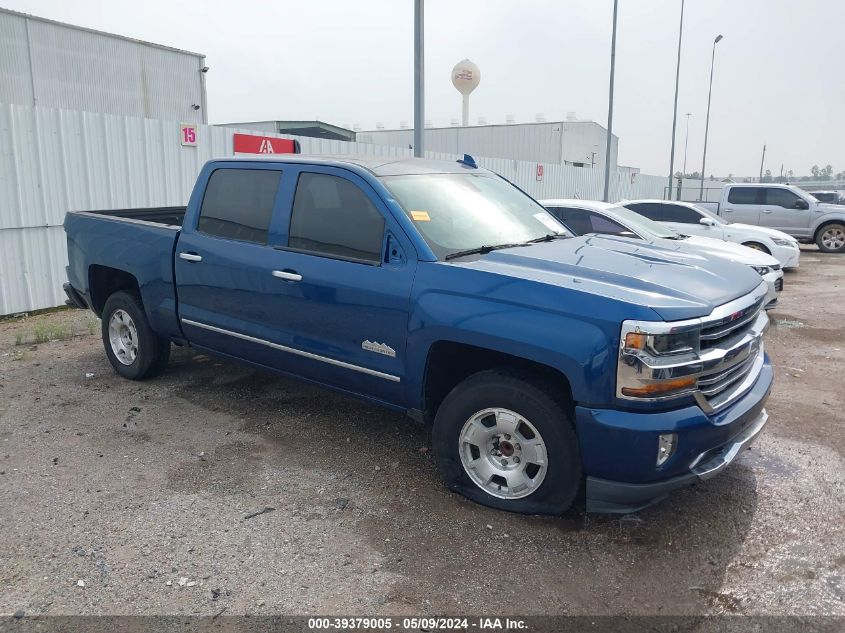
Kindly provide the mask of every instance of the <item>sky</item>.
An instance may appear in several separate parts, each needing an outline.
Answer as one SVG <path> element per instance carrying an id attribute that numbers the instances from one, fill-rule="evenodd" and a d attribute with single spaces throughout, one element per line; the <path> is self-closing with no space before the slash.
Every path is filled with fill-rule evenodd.
<path id="1" fill-rule="evenodd" d="M 1 7 L 206 54 L 209 122 L 314 119 L 373 130 L 379 122 L 389 129 L 413 120 L 413 0 L 244 0 L 221 2 L 189 0 L 0 0 Z M 845 76 L 842 72 L 845 35 L 845 0 L 686 0 L 678 104 L 675 170 L 683 168 L 687 116 L 690 111 L 687 172 L 701 169 L 712 45 L 716 34 L 725 36 L 716 49 L 706 174 L 743 176 L 759 174 L 763 144 L 767 145 L 765 169 L 805 176 L 815 164 L 845 171 Z M 481 68 L 481 82 L 470 99 L 470 123 L 483 116 L 489 123 L 504 123 L 508 114 L 525 123 L 542 114 L 548 121 L 564 119 L 568 113 L 606 125 L 613 1 L 607 0 L 425 0 L 425 118 L 440 127 L 461 116 L 461 100 L 450 79 L 452 66 L 467 57 Z M 613 132 L 619 136 L 619 162 L 651 174 L 668 175 L 681 0 L 619 0 Z"/>

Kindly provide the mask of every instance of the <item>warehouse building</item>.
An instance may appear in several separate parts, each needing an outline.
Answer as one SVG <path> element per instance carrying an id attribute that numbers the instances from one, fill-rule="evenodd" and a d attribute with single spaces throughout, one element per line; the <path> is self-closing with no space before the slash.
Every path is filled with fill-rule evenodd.
<path id="1" fill-rule="evenodd" d="M 273 133 L 324 139 L 329 140 L 337 140 L 353 142 L 357 139 L 354 131 L 317 120 L 311 121 L 272 121 L 231 122 L 229 123 L 217 124 L 225 127 L 242 129 L 266 133 Z"/>
<path id="2" fill-rule="evenodd" d="M 204 55 L 50 20 L 0 8 L 0 103 L 4 103 L 199 123 L 207 122 L 205 75 L 207 68 Z"/>
<path id="3" fill-rule="evenodd" d="M 474 126 L 464 127 L 426 128 L 424 132 L 425 151 L 457 154 L 467 153 L 480 156 L 591 168 L 604 168 L 607 130 L 598 123 L 571 118 L 566 121 Z M 413 143 L 413 129 L 399 129 L 395 130 L 374 130 L 358 132 L 356 141 L 360 142 L 409 148 Z M 613 167 L 617 167 L 618 139 L 614 134 L 612 138 L 609 164 Z"/>

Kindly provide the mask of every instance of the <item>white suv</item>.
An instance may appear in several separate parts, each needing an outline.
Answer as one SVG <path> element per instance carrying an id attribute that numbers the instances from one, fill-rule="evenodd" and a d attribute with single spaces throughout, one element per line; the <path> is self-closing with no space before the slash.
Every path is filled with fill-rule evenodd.
<path id="1" fill-rule="evenodd" d="M 784 269 L 798 269 L 800 258 L 800 252 L 797 240 L 789 235 L 777 230 L 759 226 L 729 223 L 709 211 L 691 203 L 662 200 L 636 200 L 620 202 L 625 207 L 652 220 L 660 222 L 679 233 L 713 238 L 744 245 L 769 254 L 776 258 Z"/>

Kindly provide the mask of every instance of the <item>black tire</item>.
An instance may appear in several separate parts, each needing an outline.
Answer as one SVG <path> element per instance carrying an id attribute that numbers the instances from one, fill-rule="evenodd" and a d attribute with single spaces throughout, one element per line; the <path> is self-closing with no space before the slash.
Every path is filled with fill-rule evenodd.
<path id="1" fill-rule="evenodd" d="M 742 243 L 744 247 L 745 246 L 757 250 L 766 254 L 771 255 L 770 250 L 764 245 L 760 243 L 751 241 L 751 242 Z"/>
<path id="2" fill-rule="evenodd" d="M 845 242 L 842 238 L 845 234 L 845 224 L 838 222 L 830 222 L 820 227 L 817 232 L 814 240 L 820 251 L 827 253 L 841 253 L 845 252 Z M 837 232 L 839 246 L 835 247 L 825 246 L 825 237 L 831 232 Z"/>
<path id="3" fill-rule="evenodd" d="M 116 372 L 125 377 L 134 380 L 142 380 L 156 375 L 165 369 L 169 360 L 170 352 L 170 342 L 157 336 L 150 327 L 139 296 L 128 292 L 121 291 L 113 293 L 107 300 L 102 313 L 101 330 L 106 355 Z M 134 359 L 129 365 L 118 359 L 111 345 L 109 329 L 112 316 L 119 310 L 125 312 L 131 320 L 137 336 L 137 351 Z"/>
<path id="4" fill-rule="evenodd" d="M 557 390 L 542 381 L 505 370 L 487 370 L 470 376 L 449 393 L 437 411 L 432 432 L 433 449 L 440 474 L 449 488 L 478 503 L 495 508 L 519 513 L 559 515 L 570 508 L 582 486 L 582 468 L 577 436 L 563 403 L 550 396 Z M 548 465 L 543 480 L 534 491 L 522 498 L 504 499 L 487 492 L 469 476 L 461 461 L 459 441 L 463 427 L 474 415 L 488 408 L 503 408 L 517 413 L 535 427 L 545 444 Z"/>

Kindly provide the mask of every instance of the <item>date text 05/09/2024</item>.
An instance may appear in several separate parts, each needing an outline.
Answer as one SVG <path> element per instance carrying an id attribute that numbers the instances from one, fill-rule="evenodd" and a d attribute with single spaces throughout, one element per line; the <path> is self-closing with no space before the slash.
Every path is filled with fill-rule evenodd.
<path id="1" fill-rule="evenodd" d="M 402 618 L 380 617 L 320 617 L 308 619 L 308 628 L 312 630 L 366 630 L 370 631 L 389 630 L 412 631 L 457 630 L 527 630 L 528 626 L 524 620 L 516 618 L 486 617 L 467 618 L 463 617 L 406 617 Z"/>

